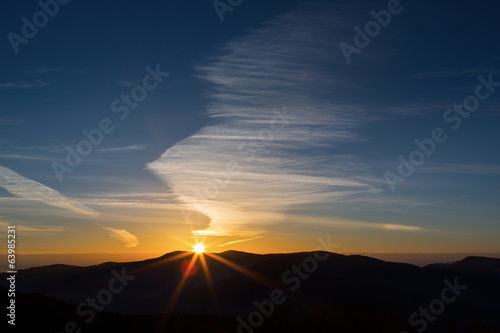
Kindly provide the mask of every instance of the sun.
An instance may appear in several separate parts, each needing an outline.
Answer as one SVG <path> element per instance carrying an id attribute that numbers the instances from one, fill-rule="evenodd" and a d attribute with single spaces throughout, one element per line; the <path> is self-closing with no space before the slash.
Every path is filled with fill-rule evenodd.
<path id="1" fill-rule="evenodd" d="M 194 252 L 200 254 L 204 252 L 205 250 L 205 246 L 203 244 L 199 243 L 194 246 Z"/>

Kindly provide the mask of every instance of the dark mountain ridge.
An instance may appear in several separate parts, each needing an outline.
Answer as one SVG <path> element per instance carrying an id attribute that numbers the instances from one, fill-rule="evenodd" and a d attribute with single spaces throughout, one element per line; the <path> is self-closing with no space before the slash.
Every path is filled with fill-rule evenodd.
<path id="1" fill-rule="evenodd" d="M 359 255 L 344 255 L 327 252 L 308 252 L 262 255 L 236 251 L 226 251 L 216 255 L 245 269 L 251 277 L 207 255 L 204 256 L 209 269 L 216 301 L 214 300 L 200 260 L 196 261 L 192 276 L 184 278 L 185 282 L 174 307 L 168 308 L 177 287 L 183 279 L 183 270 L 187 265 L 192 255 L 176 260 L 171 260 L 183 252 L 172 252 L 157 258 L 141 261 L 120 263 L 110 262 L 86 267 L 55 265 L 31 268 L 19 271 L 17 275 L 16 289 L 24 295 L 37 294 L 64 302 L 77 307 L 91 298 L 96 298 L 102 290 L 109 290 L 111 281 L 115 279 L 113 288 L 117 289 L 120 280 L 124 288 L 112 296 L 112 300 L 103 307 L 105 311 L 122 315 L 145 316 L 162 314 L 168 310 L 177 314 L 237 316 L 244 318 L 257 308 L 254 302 L 261 303 L 270 299 L 271 292 L 277 288 L 286 298 L 284 304 L 275 306 L 276 311 L 288 311 L 296 314 L 292 317 L 325 311 L 347 311 L 353 306 L 357 309 L 376 309 L 402 319 L 407 326 L 408 317 L 422 307 L 428 307 L 433 300 L 441 298 L 442 290 L 448 286 L 444 281 L 466 287 L 436 320 L 429 327 L 440 329 L 452 322 L 459 322 L 468 326 L 479 320 L 493 327 L 500 326 L 498 315 L 500 311 L 500 259 L 477 257 L 469 257 L 454 263 L 428 265 L 424 267 L 407 264 L 390 262 Z M 0 285 L 7 286 L 6 273 L 0 275 Z"/>

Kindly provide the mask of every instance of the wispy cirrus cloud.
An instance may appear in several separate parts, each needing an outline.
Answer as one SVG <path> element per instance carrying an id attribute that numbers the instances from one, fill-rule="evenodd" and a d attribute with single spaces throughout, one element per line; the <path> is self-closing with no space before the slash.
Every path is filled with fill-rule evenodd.
<path id="1" fill-rule="evenodd" d="M 121 208 L 152 209 L 164 209 L 177 210 L 179 206 L 175 204 L 175 199 L 174 195 L 167 193 L 135 193 L 131 192 L 129 193 L 107 193 L 93 194 L 91 198 L 83 198 L 79 199 L 80 202 L 94 206 L 120 207 Z"/>
<path id="2" fill-rule="evenodd" d="M 40 79 L 39 79 L 35 81 L 22 81 L 4 82 L 0 82 L 0 88 L 5 89 L 28 89 L 39 88 L 44 87 L 49 85 L 49 83 L 44 81 Z"/>
<path id="3" fill-rule="evenodd" d="M 9 154 L 0 154 L 0 158 L 4 159 L 23 160 L 45 160 L 49 161 L 54 159 L 52 159 L 47 157 L 36 156 L 33 156 L 17 154 L 11 154 L 7 153 Z"/>
<path id="4" fill-rule="evenodd" d="M 217 246 L 222 247 L 229 245 L 237 244 L 238 243 L 250 241 L 262 238 L 262 236 L 258 236 L 258 237 L 247 238 L 245 239 L 241 239 L 233 241 L 226 242 Z"/>
<path id="5" fill-rule="evenodd" d="M 99 213 L 73 199 L 68 198 L 57 191 L 38 182 L 22 176 L 8 168 L 0 166 L 0 186 L 15 196 L 26 199 L 39 201 L 51 206 L 62 208 L 75 213 L 93 217 L 97 217 Z"/>
<path id="6" fill-rule="evenodd" d="M 29 232 L 46 233 L 63 232 L 67 231 L 70 227 L 62 226 L 46 226 L 34 225 L 34 226 L 17 223 L 11 223 L 1 222 L 0 220 L 0 228 L 3 230 L 7 230 L 8 226 L 10 226 L 15 225 L 17 231 Z"/>
<path id="7" fill-rule="evenodd" d="M 331 53 L 338 48 L 334 36 L 337 24 L 329 6 L 298 11 L 279 16 L 245 37 L 224 45 L 224 52 L 199 68 L 201 78 L 212 86 L 208 95 L 211 101 L 208 113 L 212 123 L 169 149 L 157 160 L 146 166 L 168 184 L 185 209 L 199 211 L 210 218 L 210 224 L 204 230 L 193 230 L 197 235 L 233 235 L 251 237 L 266 231 L 268 226 L 283 221 L 286 211 L 302 204 L 327 202 L 359 193 L 375 193 L 379 191 L 367 181 L 371 174 L 359 156 L 342 153 L 336 149 L 348 143 L 358 142 L 365 139 L 359 133 L 358 128 L 373 119 L 360 106 L 337 103 L 335 90 L 344 80 L 330 72 L 333 64 Z"/>
<path id="8" fill-rule="evenodd" d="M 126 230 L 124 229 L 116 229 L 108 227 L 100 226 L 102 228 L 108 231 L 110 231 L 109 235 L 114 238 L 124 243 L 127 248 L 131 248 L 137 246 L 139 243 L 138 238 Z"/>
<path id="9" fill-rule="evenodd" d="M 301 220 L 305 221 L 310 224 L 326 224 L 333 227 L 335 226 L 339 226 L 343 228 L 373 229 L 377 229 L 399 231 L 404 232 L 425 231 L 429 231 L 429 229 L 417 226 L 389 223 L 380 223 L 342 219 L 331 217 L 319 217 L 300 215 L 295 215 L 293 218 L 300 221 Z"/>
<path id="10" fill-rule="evenodd" d="M 102 148 L 97 151 L 104 152 L 125 152 L 132 151 L 145 150 L 149 149 L 149 146 L 147 145 L 143 145 L 135 144 L 137 145 L 133 145 L 118 147 L 116 147 Z"/>

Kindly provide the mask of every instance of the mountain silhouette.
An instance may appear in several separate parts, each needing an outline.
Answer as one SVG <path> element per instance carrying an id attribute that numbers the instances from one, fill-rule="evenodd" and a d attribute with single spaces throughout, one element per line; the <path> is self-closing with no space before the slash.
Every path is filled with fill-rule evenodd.
<path id="1" fill-rule="evenodd" d="M 188 278 L 183 271 L 189 264 L 192 254 L 176 260 L 183 252 L 176 251 L 150 260 L 123 263 L 109 262 L 87 267 L 79 267 L 60 264 L 26 269 L 18 272 L 16 283 L 17 301 L 19 305 L 19 322 L 25 320 L 24 324 L 35 325 L 33 320 L 20 319 L 28 313 L 31 318 L 49 318 L 42 324 L 53 331 L 63 332 L 65 323 L 70 318 L 84 327 L 91 315 L 81 316 L 75 310 L 89 298 L 95 298 L 101 290 L 109 290 L 111 280 L 115 279 L 113 288 L 123 290 L 112 295 L 112 300 L 96 313 L 90 324 L 93 332 L 105 331 L 113 323 L 123 331 L 139 332 L 138 323 L 153 330 L 166 312 L 170 314 L 164 320 L 174 332 L 178 324 L 179 332 L 212 332 L 237 331 L 238 317 L 248 320 L 248 315 L 257 310 L 255 303 L 264 304 L 271 299 L 273 290 L 281 291 L 283 303 L 273 305 L 273 310 L 263 325 L 253 329 L 257 332 L 402 332 L 417 332 L 418 325 L 409 325 L 408 318 L 422 307 L 429 307 L 433 300 L 442 298 L 443 289 L 448 288 L 446 283 L 463 286 L 464 290 L 456 291 L 457 295 L 433 321 L 428 320 L 425 332 L 500 332 L 500 259 L 471 257 L 452 263 L 433 264 L 421 267 L 409 264 L 388 262 L 364 256 L 317 252 L 260 255 L 236 251 L 228 251 L 217 254 L 220 260 L 204 255 L 213 287 L 212 293 L 201 262 L 197 260 Z M 171 302 L 182 279 L 185 282 L 176 302 Z M 0 275 L 0 286 L 7 287 L 7 273 Z M 59 319 L 59 327 L 54 320 L 55 310 Z M 119 275 L 129 277 L 120 283 Z M 326 259 L 322 261 L 314 259 L 316 255 Z M 7 292 L 1 289 L 2 297 L 6 297 Z M 294 268 L 299 267 L 299 273 L 294 273 Z M 189 329 L 187 323 L 196 323 Z"/>

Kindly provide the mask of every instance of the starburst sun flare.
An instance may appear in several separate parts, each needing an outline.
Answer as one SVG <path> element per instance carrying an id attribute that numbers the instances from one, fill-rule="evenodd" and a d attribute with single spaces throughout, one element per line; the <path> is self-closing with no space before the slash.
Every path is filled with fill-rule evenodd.
<path id="1" fill-rule="evenodd" d="M 199 243 L 194 246 L 194 252 L 200 254 L 204 252 L 205 252 L 205 246 L 203 244 Z"/>

